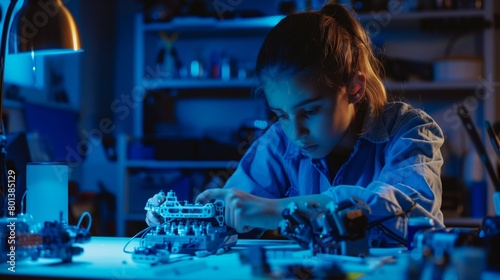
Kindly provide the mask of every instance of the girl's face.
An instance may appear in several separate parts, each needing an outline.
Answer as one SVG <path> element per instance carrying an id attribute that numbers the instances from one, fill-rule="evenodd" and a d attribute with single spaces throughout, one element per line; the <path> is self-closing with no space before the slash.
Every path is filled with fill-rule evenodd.
<path id="1" fill-rule="evenodd" d="M 307 156 L 318 159 L 326 156 L 336 147 L 340 148 L 344 145 L 350 145 L 344 136 L 355 114 L 354 104 L 350 102 L 346 92 L 343 89 L 338 92 L 332 92 L 332 89 L 328 89 L 322 88 L 308 81 L 304 78 L 286 78 L 275 81 L 267 81 L 264 85 L 264 90 L 270 109 L 276 114 L 287 137 Z"/>

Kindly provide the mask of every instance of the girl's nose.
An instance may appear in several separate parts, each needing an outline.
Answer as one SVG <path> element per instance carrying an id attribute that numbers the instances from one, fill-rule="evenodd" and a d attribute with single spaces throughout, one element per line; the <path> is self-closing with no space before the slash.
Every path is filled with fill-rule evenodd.
<path id="1" fill-rule="evenodd" d="M 308 135 L 309 132 L 307 128 L 303 123 L 302 121 L 298 120 L 294 119 L 296 120 L 291 121 L 290 127 L 291 133 L 290 132 L 291 140 L 297 141 Z"/>

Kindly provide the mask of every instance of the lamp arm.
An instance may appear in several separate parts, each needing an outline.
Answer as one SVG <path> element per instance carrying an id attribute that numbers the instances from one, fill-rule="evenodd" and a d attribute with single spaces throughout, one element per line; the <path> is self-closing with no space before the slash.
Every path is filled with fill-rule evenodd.
<path id="1" fill-rule="evenodd" d="M 7 10 L 3 24 L 1 40 L 0 45 L 0 176 L 0 180 L 4 202 L 3 205 L 3 211 L 5 218 L 7 215 L 7 181 L 6 158 L 6 151 L 5 149 L 7 141 L 3 124 L 2 111 L 3 106 L 4 84 L 4 78 L 5 66 L 6 52 L 7 40 L 11 18 L 15 7 L 18 1 L 19 0 L 11 0 Z"/>
<path id="2" fill-rule="evenodd" d="M 3 123 L 2 113 L 3 103 L 4 83 L 5 61 L 6 57 L 7 41 L 9 30 L 10 23 L 13 12 L 18 0 L 11 0 L 6 13 L 5 18 L 3 22 L 2 33 L 0 45 L 0 123 Z M 0 135 L 4 135 L 4 130 L 3 125 L 0 125 Z M 2 149 L 3 147 L 6 145 L 2 145 Z"/>

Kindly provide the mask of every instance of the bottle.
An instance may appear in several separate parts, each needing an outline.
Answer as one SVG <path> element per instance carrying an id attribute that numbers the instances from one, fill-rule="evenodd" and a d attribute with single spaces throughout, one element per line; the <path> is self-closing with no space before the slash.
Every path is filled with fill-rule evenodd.
<path id="1" fill-rule="evenodd" d="M 229 80 L 231 77 L 231 68 L 230 61 L 226 53 L 223 53 L 221 56 L 220 62 L 221 72 L 221 78 L 224 80 Z"/>
<path id="2" fill-rule="evenodd" d="M 211 55 L 211 61 L 210 74 L 210 78 L 215 79 L 217 79 L 221 77 L 221 58 L 217 51 L 213 51 Z"/>

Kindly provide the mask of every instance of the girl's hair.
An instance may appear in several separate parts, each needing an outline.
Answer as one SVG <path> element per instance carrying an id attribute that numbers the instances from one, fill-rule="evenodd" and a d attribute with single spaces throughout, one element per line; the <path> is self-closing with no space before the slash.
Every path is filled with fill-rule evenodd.
<path id="1" fill-rule="evenodd" d="M 257 59 L 256 73 L 262 85 L 266 80 L 277 80 L 284 77 L 293 77 L 297 75 L 308 75 L 321 85 L 338 91 L 349 85 L 350 80 L 360 72 L 366 76 L 365 102 L 360 102 L 358 109 L 364 109 L 372 116 L 377 116 L 387 100 L 386 91 L 380 76 L 381 64 L 373 54 L 371 42 L 367 34 L 358 21 L 342 6 L 331 1 L 319 11 L 292 14 L 280 21 L 269 33 L 262 46 Z"/>

